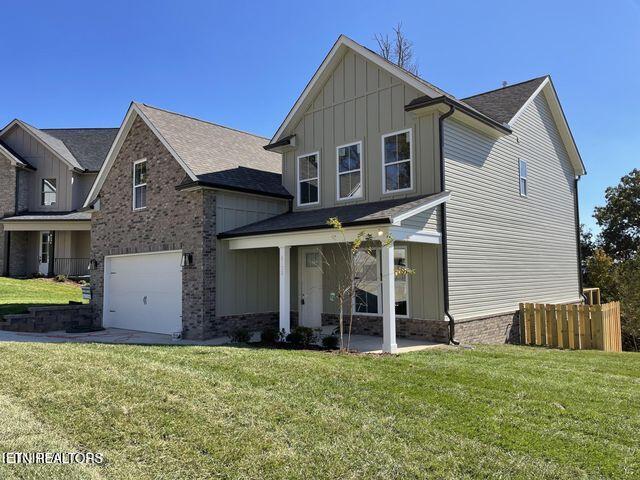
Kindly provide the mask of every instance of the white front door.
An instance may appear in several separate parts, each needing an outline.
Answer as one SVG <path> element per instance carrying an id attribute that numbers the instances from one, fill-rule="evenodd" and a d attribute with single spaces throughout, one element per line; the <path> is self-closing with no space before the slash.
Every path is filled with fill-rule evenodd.
<path id="1" fill-rule="evenodd" d="M 299 295 L 299 325 L 316 328 L 321 327 L 322 301 L 323 301 L 322 286 L 322 257 L 318 247 L 301 247 L 299 250 L 299 286 L 300 290 Z"/>
<path id="2" fill-rule="evenodd" d="M 39 267 L 38 270 L 40 274 L 45 275 L 49 274 L 50 236 L 50 232 L 46 231 L 42 231 L 39 235 L 40 236 L 38 258 L 38 263 Z"/>

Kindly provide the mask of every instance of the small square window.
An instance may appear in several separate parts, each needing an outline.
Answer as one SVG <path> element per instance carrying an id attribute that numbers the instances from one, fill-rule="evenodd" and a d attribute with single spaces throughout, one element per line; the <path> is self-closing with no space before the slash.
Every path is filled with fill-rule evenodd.
<path id="1" fill-rule="evenodd" d="M 41 205 L 46 206 L 52 206 L 56 204 L 57 188 L 57 183 L 56 179 L 42 179 L 41 192 Z"/>

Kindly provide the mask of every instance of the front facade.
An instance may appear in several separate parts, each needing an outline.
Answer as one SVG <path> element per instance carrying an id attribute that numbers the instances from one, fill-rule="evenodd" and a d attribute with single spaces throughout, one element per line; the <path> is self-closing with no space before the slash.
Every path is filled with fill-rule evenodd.
<path id="1" fill-rule="evenodd" d="M 177 334 L 196 339 L 228 334 L 239 326 L 258 330 L 270 325 L 288 330 L 295 324 L 321 328 L 337 322 L 336 286 L 346 273 L 340 257 L 341 246 L 363 232 L 371 236 L 376 248 L 358 253 L 358 287 L 353 303 L 346 307 L 354 313 L 354 333 L 382 335 L 384 350 L 394 352 L 396 335 L 421 337 L 441 341 L 507 341 L 517 333 L 513 315 L 521 301 L 565 303 L 580 301 L 576 229 L 577 178 L 585 172 L 548 76 L 460 100 L 391 64 L 347 38 L 340 37 L 271 141 L 141 104 L 133 104 L 87 200 L 92 212 L 92 302 L 104 325 Z M 329 218 L 338 218 L 345 228 L 341 233 L 326 225 Z M 406 266 L 414 273 L 397 274 Z"/>
<path id="2" fill-rule="evenodd" d="M 14 120 L 0 132 L 0 177 L 3 183 L 0 210 L 0 266 L 4 275 L 15 276 L 43 275 L 50 276 L 59 274 L 76 277 L 87 276 L 90 245 L 90 214 L 80 211 L 117 129 L 38 129 L 19 120 Z"/>

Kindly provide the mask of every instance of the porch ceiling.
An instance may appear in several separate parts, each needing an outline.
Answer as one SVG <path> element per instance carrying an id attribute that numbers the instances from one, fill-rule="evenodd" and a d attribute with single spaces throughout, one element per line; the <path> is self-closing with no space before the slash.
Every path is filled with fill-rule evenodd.
<path id="1" fill-rule="evenodd" d="M 85 212 L 41 213 L 29 212 L 15 216 L 2 218 L 0 222 L 3 226 L 5 231 L 36 231 L 53 230 L 86 231 L 91 229 L 91 212 Z"/>

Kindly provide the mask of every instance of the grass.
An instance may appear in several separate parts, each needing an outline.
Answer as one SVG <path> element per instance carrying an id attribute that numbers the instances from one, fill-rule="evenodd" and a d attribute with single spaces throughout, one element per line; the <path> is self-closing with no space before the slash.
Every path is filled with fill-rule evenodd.
<path id="1" fill-rule="evenodd" d="M 103 453 L 107 461 L 99 466 L 20 466 L 0 464 L 0 477 L 65 478 L 153 479 L 158 478 L 564 478 L 638 478 L 640 470 L 640 354 L 560 351 L 515 346 L 481 347 L 471 350 L 444 348 L 396 356 L 343 356 L 319 352 L 223 347 L 138 346 L 126 345 L 1 343 L 0 348 L 0 451 L 83 450 Z"/>
<path id="2" fill-rule="evenodd" d="M 68 304 L 69 301 L 82 301 L 82 293 L 79 285 L 72 282 L 56 282 L 51 279 L 40 278 L 32 279 L 17 279 L 4 277 L 0 277 L 0 317 L 6 314 L 23 313 L 27 311 L 28 307 L 41 305 L 62 304 Z"/>

